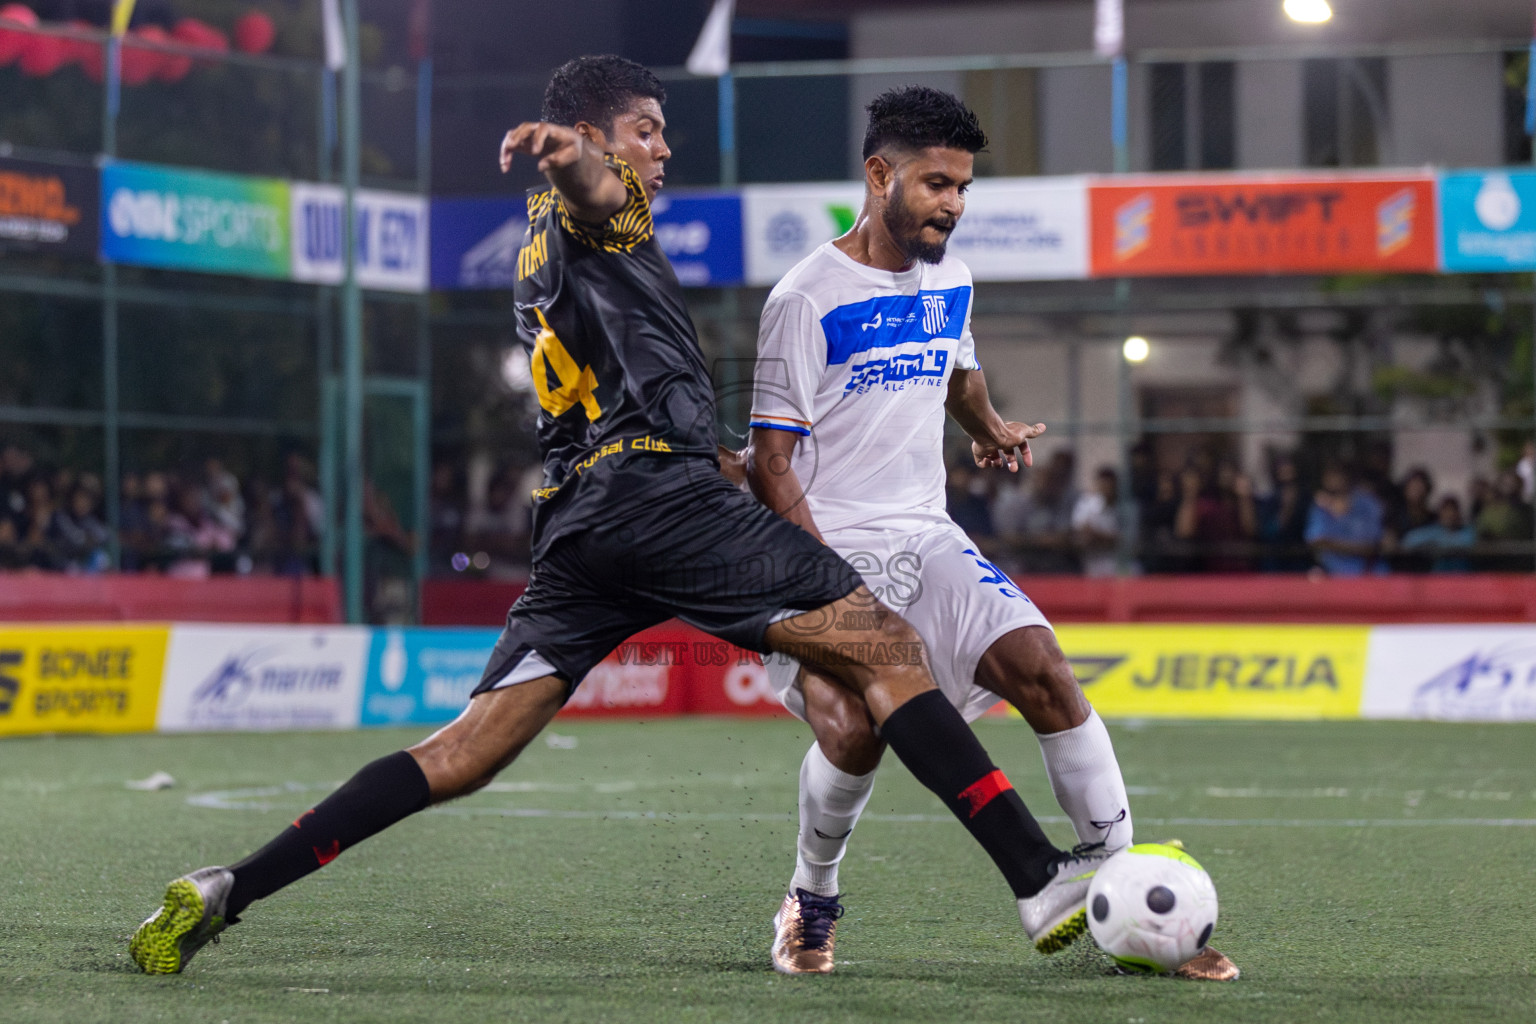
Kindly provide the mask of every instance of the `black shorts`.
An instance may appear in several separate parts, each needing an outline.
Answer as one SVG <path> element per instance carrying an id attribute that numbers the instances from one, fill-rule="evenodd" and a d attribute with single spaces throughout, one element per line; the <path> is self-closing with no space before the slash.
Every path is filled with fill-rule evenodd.
<path id="1" fill-rule="evenodd" d="M 711 465 L 707 474 L 698 472 L 702 459 L 656 459 L 642 484 L 648 499 L 619 520 L 560 536 L 533 567 L 527 590 L 514 605 L 475 694 L 553 674 L 567 682 L 567 697 L 593 667 L 632 634 L 674 617 L 724 640 L 763 653 L 767 626 L 788 614 L 820 608 L 850 594 L 862 584 L 862 578 L 839 555 L 723 479 Z M 656 472 L 675 476 L 676 487 L 657 487 Z"/>

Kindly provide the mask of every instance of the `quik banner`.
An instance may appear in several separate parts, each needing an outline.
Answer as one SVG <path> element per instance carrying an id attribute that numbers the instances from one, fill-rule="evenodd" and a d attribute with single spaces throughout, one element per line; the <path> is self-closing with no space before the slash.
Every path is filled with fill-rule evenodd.
<path id="1" fill-rule="evenodd" d="M 57 732 L 136 732 L 153 730 L 169 631 L 165 626 L 34 626 L 0 627 L 0 735 Z"/>
<path id="2" fill-rule="evenodd" d="M 98 249 L 99 193 L 99 174 L 94 168 L 63 166 L 0 158 L 0 252 L 19 251 L 67 254 L 94 258 Z"/>
<path id="3" fill-rule="evenodd" d="M 423 293 L 429 286 L 429 244 L 428 201 L 424 196 L 359 189 L 355 193 L 355 274 L 361 288 Z M 344 189 L 330 184 L 294 183 L 291 187 L 292 276 L 295 280 L 328 284 L 340 284 L 345 277 L 344 213 Z"/>
<path id="4" fill-rule="evenodd" d="M 1089 187 L 1092 269 L 1095 276 L 1293 274 L 1376 272 L 1433 272 L 1437 267 L 1435 187 L 1431 174 L 1384 177 L 1333 177 L 1255 178 L 1223 175 L 1179 176 L 1096 182 Z"/>
<path id="5" fill-rule="evenodd" d="M 291 264 L 289 183 L 281 180 L 192 171 L 132 163 L 112 163 L 101 170 L 100 252 L 104 259 L 125 264 L 281 278 L 288 278 Z"/>

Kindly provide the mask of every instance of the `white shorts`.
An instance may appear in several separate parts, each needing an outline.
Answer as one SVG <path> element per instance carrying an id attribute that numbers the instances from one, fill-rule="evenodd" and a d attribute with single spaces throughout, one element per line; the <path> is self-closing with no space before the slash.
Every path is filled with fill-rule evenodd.
<path id="1" fill-rule="evenodd" d="M 924 641 L 937 686 L 968 721 L 976 720 L 1001 699 L 975 682 L 980 657 L 1004 634 L 1026 626 L 1051 626 L 1042 612 L 1008 577 L 990 563 L 957 525 L 947 520 L 914 532 L 854 528 L 826 533 L 825 540 L 857 570 L 875 596 L 910 622 Z M 806 719 L 804 695 L 798 683 L 799 663 L 785 654 L 764 655 L 769 681 L 779 700 L 798 718 Z"/>

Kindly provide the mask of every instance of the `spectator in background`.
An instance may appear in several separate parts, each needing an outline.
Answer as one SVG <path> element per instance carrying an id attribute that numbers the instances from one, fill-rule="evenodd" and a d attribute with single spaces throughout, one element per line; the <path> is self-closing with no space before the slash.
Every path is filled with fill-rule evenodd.
<path id="1" fill-rule="evenodd" d="M 34 468 L 31 455 L 15 443 L 8 443 L 0 452 L 0 515 L 11 520 L 18 539 L 27 526 L 27 490 Z"/>
<path id="2" fill-rule="evenodd" d="M 77 483 L 64 506 L 55 510 L 49 529 L 49 536 L 62 568 L 73 573 L 101 573 L 109 567 L 109 531 L 97 514 L 98 497 L 87 482 Z"/>
<path id="3" fill-rule="evenodd" d="M 1324 470 L 1321 489 L 1316 493 L 1309 513 L 1305 537 L 1312 550 L 1318 566 L 1330 576 L 1359 577 L 1371 571 L 1381 543 L 1383 512 L 1380 502 L 1368 489 L 1356 485 L 1350 473 L 1344 466 L 1334 464 Z"/>
<path id="4" fill-rule="evenodd" d="M 1261 546 L 1260 570 L 1267 572 L 1306 572 L 1313 564 L 1305 539 L 1306 523 L 1310 502 L 1301 485 L 1299 471 L 1293 456 L 1285 453 L 1274 453 L 1270 460 L 1271 487 L 1268 493 L 1255 501 L 1257 536 Z"/>
<path id="5" fill-rule="evenodd" d="M 32 475 L 26 489 L 26 503 L 23 515 L 24 526 L 18 533 L 25 566 L 43 570 L 56 570 L 61 568 L 52 540 L 51 529 L 56 506 L 47 474 L 37 473 Z"/>
<path id="6" fill-rule="evenodd" d="M 1492 548 L 1482 560 L 1484 568 L 1494 571 L 1517 571 L 1530 569 L 1532 565 L 1530 546 L 1533 536 L 1531 507 L 1522 500 L 1521 482 L 1516 470 L 1508 469 L 1499 473 L 1492 487 L 1492 493 L 1474 520 L 1477 539 Z"/>
<path id="7" fill-rule="evenodd" d="M 218 458 L 209 458 L 205 463 L 204 471 L 206 491 L 205 511 L 208 516 L 236 538 L 242 538 L 246 531 L 246 504 L 236 477 L 224 467 Z"/>
<path id="8" fill-rule="evenodd" d="M 1454 573 L 1471 571 L 1471 550 L 1476 539 L 1475 529 L 1464 521 L 1460 502 L 1455 496 L 1447 496 L 1440 501 L 1435 522 L 1416 527 L 1402 538 L 1401 549 L 1410 556 L 1421 556 L 1428 559 L 1428 571 L 1435 573 Z"/>
<path id="9" fill-rule="evenodd" d="M 0 571 L 21 569 L 25 567 L 25 561 L 19 542 L 15 519 L 8 515 L 0 515 Z"/>
<path id="10" fill-rule="evenodd" d="M 1523 447 L 1522 455 L 1515 468 L 1516 472 L 1520 479 L 1522 486 L 1521 492 L 1523 500 L 1528 504 L 1536 503 L 1536 441 L 1526 441 Z"/>
<path id="11" fill-rule="evenodd" d="M 462 553 L 466 518 L 466 507 L 464 473 L 452 462 L 442 461 L 433 465 L 429 504 L 429 573 L 438 574 L 453 569 L 453 556 Z"/>
<path id="12" fill-rule="evenodd" d="M 992 512 L 992 481 L 969 462 L 962 462 L 957 459 L 953 468 L 947 473 L 946 504 L 948 514 L 965 533 L 986 548 L 996 533 Z"/>
<path id="13" fill-rule="evenodd" d="M 1479 475 L 1474 477 L 1469 486 L 1469 517 L 1475 523 L 1480 517 L 1484 508 L 1493 497 L 1493 483 L 1486 478 Z"/>
<path id="14" fill-rule="evenodd" d="M 1031 469 L 1028 479 L 1010 493 L 1000 497 L 993 511 L 993 524 L 1000 539 L 1014 552 L 1021 571 L 1034 574 L 1075 573 L 1079 571 L 1072 521 L 1077 495 L 1073 482 L 1075 456 L 1070 450 L 1058 449 L 1043 468 Z"/>
<path id="15" fill-rule="evenodd" d="M 529 560 L 530 506 L 522 500 L 521 472 L 518 468 L 509 466 L 496 473 L 486 490 L 484 504 L 471 508 L 465 521 L 465 544 L 474 558 L 473 565 L 492 579 L 516 579 L 522 576 Z"/>
<path id="16" fill-rule="evenodd" d="M 1383 529 L 1394 538 L 1404 538 L 1409 532 L 1437 521 L 1438 513 L 1431 505 L 1430 501 L 1434 488 L 1433 479 L 1427 469 L 1415 466 L 1394 488 L 1387 521 Z"/>
<path id="17" fill-rule="evenodd" d="M 124 472 L 121 477 L 118 516 L 118 532 L 121 567 L 124 572 L 136 572 L 142 568 L 142 558 L 148 530 L 148 522 L 142 481 L 136 472 Z"/>
<path id="18" fill-rule="evenodd" d="M 1133 510 L 1128 523 L 1123 520 L 1119 500 L 1118 475 L 1112 467 L 1102 466 L 1096 471 L 1092 488 L 1082 493 L 1075 503 L 1072 515 L 1072 525 L 1084 575 L 1093 578 L 1117 576 L 1119 571 L 1119 548 L 1122 536 L 1129 528 L 1134 529 L 1135 517 Z"/>
<path id="19" fill-rule="evenodd" d="M 1253 570 L 1252 542 L 1257 535 L 1257 520 L 1251 480 L 1231 463 L 1223 461 L 1217 468 L 1213 477 L 1191 464 L 1180 476 L 1180 502 L 1175 521 L 1174 532 L 1176 538 L 1197 548 L 1198 568 L 1208 572 L 1248 572 Z"/>

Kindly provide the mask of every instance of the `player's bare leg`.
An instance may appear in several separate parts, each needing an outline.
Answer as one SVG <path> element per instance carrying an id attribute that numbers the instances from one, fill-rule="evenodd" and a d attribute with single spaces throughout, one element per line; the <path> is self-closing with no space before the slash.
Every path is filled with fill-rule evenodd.
<path id="1" fill-rule="evenodd" d="M 268 845 L 232 867 L 204 867 L 169 884 L 161 907 L 137 929 L 129 945 L 133 960 L 148 974 L 179 973 L 198 950 L 218 936 L 249 905 L 329 863 L 344 850 L 432 804 L 466 795 L 484 786 L 509 765 L 557 713 L 565 700 L 566 684 L 551 675 L 477 695 L 455 721 L 413 747 L 371 762 L 328 798 L 298 818 Z"/>
<path id="2" fill-rule="evenodd" d="M 1067 856 L 1050 843 L 1004 774 L 995 767 L 960 714 L 935 687 L 917 631 L 863 588 L 823 609 L 777 623 L 768 630 L 767 645 L 860 695 L 882 737 L 920 781 L 940 796 L 994 860 L 1014 891 L 1027 932 L 1041 952 L 1054 952 L 1075 940 L 1087 927 L 1081 901 L 1102 853 Z"/>

